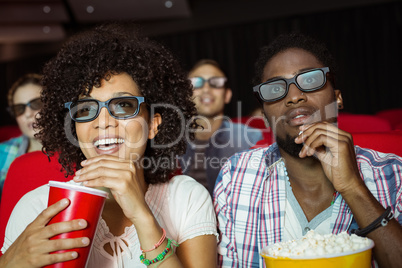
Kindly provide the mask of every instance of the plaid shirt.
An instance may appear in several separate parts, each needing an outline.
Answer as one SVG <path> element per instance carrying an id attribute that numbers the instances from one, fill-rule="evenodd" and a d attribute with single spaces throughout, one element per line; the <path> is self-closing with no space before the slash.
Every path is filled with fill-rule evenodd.
<path id="1" fill-rule="evenodd" d="M 278 165 L 282 160 L 277 144 L 275 143 L 268 147 L 250 150 L 238 153 L 231 157 L 223 167 L 218 177 L 214 192 L 214 204 L 218 219 L 219 228 L 221 237 L 218 248 L 220 267 L 265 267 L 263 259 L 259 254 L 263 247 L 274 243 L 281 242 L 283 238 L 286 196 L 286 177 L 282 165 Z M 384 207 L 391 206 L 396 219 L 402 224 L 402 158 L 392 154 L 385 154 L 355 146 L 358 166 L 365 183 L 374 196 Z M 348 206 L 339 193 L 334 203 L 328 232 L 335 234 L 344 231 L 349 231 L 358 227 Z M 378 266 L 373 261 L 373 267 Z"/>
<path id="2" fill-rule="evenodd" d="M 10 166 L 14 159 L 23 154 L 27 152 L 29 141 L 27 137 L 23 135 L 16 138 L 13 138 L 0 144 L 0 202 L 1 200 L 1 195 L 3 188 L 4 182 L 6 178 L 7 172 Z"/>

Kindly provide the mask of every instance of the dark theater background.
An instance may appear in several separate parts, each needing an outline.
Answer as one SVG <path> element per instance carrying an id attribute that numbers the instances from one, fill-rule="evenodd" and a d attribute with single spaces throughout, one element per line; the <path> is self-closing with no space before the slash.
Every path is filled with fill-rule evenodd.
<path id="1" fill-rule="evenodd" d="M 382 110 L 402 107 L 402 92 L 400 78 L 402 74 L 402 1 L 388 0 L 339 0 L 335 1 L 299 0 L 262 1 L 258 0 L 116 0 L 50 0 L 46 1 L 32 0 L 0 0 L 0 126 L 15 124 L 6 111 L 6 100 L 7 90 L 18 77 L 28 72 L 40 72 L 45 62 L 55 55 L 63 42 L 73 33 L 104 21 L 115 20 L 127 20 L 135 22 L 144 34 L 163 43 L 178 57 L 184 68 L 188 69 L 199 58 L 212 58 L 220 62 L 228 74 L 234 94 L 231 104 L 227 108 L 227 114 L 233 117 L 249 114 L 258 105 L 252 93 L 251 81 L 254 69 L 254 63 L 260 47 L 267 44 L 280 33 L 299 31 L 321 39 L 328 45 L 338 61 L 338 88 L 342 90 L 346 112 L 361 114 L 374 114 Z"/>

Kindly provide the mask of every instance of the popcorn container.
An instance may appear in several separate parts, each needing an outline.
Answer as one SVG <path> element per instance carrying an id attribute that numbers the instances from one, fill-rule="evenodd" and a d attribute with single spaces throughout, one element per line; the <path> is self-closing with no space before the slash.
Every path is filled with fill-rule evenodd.
<path id="1" fill-rule="evenodd" d="M 293 268 L 340 268 L 357 268 L 355 267 L 364 268 L 371 268 L 371 261 L 372 249 L 374 246 L 374 242 L 370 239 L 370 244 L 360 249 L 353 251 L 331 254 L 322 255 L 318 256 L 295 256 L 289 257 L 275 256 L 271 256 L 265 253 L 269 246 L 265 247 L 260 255 L 264 258 L 264 261 L 267 268 L 278 268 L 282 267 Z"/>
<path id="2" fill-rule="evenodd" d="M 79 254 L 76 259 L 69 261 L 46 266 L 44 268 L 85 268 L 92 245 L 92 243 L 99 220 L 108 194 L 104 191 L 88 187 L 67 183 L 55 181 L 49 181 L 49 192 L 48 207 L 64 198 L 68 198 L 70 202 L 69 206 L 54 217 L 51 220 L 48 224 L 65 221 L 70 221 L 76 219 L 85 219 L 89 225 L 85 229 L 61 234 L 53 237 L 50 239 L 60 239 L 84 237 L 88 237 L 91 242 L 87 247 L 73 249 L 54 252 L 52 253 L 59 253 L 71 251 L 75 251 Z"/>

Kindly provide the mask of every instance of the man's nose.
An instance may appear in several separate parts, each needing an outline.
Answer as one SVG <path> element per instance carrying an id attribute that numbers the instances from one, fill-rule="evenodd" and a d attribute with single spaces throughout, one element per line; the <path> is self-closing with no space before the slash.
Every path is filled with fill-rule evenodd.
<path id="1" fill-rule="evenodd" d="M 296 104 L 303 101 L 306 101 L 306 95 L 293 83 L 292 83 L 287 87 L 289 87 L 288 92 L 286 98 L 286 104 L 288 105 L 292 104 Z"/>
<path id="2" fill-rule="evenodd" d="M 205 81 L 201 89 L 203 91 L 210 91 L 212 88 L 209 83 L 208 81 Z"/>

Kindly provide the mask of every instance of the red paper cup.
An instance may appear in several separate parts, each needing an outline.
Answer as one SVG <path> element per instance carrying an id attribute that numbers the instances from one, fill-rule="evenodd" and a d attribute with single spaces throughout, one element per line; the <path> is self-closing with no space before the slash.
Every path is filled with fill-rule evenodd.
<path id="1" fill-rule="evenodd" d="M 75 185 L 69 183 L 54 181 L 49 181 L 50 192 L 49 192 L 48 207 L 64 198 L 68 198 L 70 201 L 70 205 L 50 220 L 49 224 L 66 221 L 70 221 L 76 219 L 85 219 L 89 225 L 85 229 L 61 234 L 53 237 L 50 239 L 60 239 L 86 237 L 90 238 L 90 243 L 87 247 L 53 252 L 54 253 L 60 253 L 72 251 L 76 251 L 79 255 L 76 259 L 69 261 L 46 266 L 46 268 L 85 268 L 92 245 L 92 243 L 99 220 L 108 194 L 104 191 L 88 187 Z"/>

